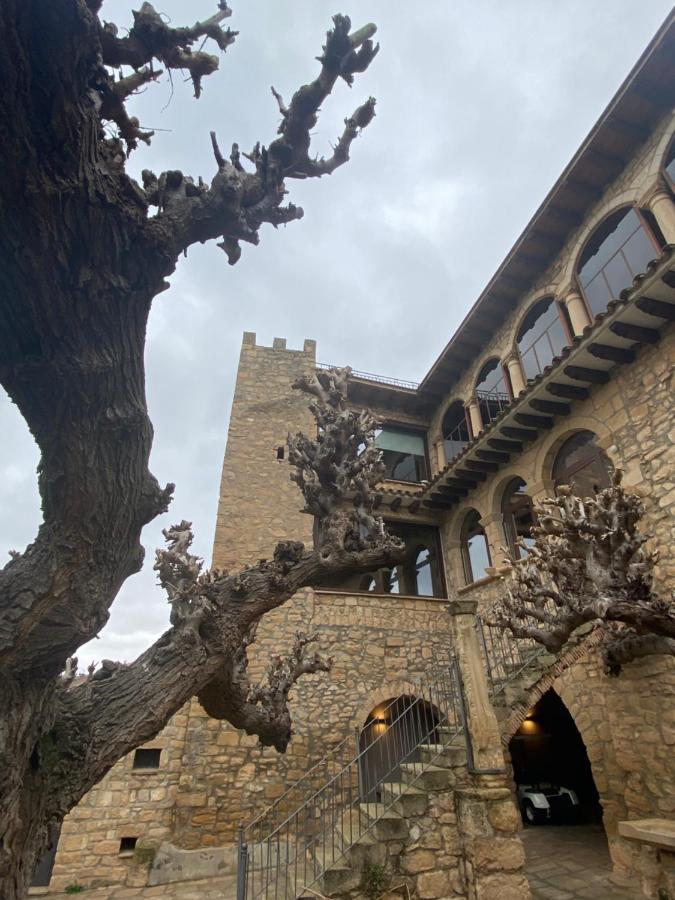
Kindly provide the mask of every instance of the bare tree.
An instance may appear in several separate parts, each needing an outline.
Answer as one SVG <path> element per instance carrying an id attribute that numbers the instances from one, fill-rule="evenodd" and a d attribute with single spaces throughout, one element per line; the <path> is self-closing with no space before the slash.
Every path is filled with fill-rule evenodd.
<path id="1" fill-rule="evenodd" d="M 623 664 L 641 656 L 656 654 L 675 654 L 675 605 L 660 598 L 653 590 L 653 570 L 657 557 L 644 546 L 650 536 L 639 531 L 638 524 L 645 511 L 640 497 L 623 489 L 621 471 L 616 471 L 612 485 L 593 498 L 577 498 L 569 487 L 559 488 L 558 496 L 544 500 L 535 508 L 534 542 L 523 559 L 513 562 L 509 585 L 491 615 L 494 623 L 511 631 L 516 637 L 533 639 L 556 654 L 582 626 L 592 623 L 603 630 L 602 649 L 606 672 L 618 675 Z"/>
<path id="2" fill-rule="evenodd" d="M 347 453 L 356 441 L 368 443 L 371 423 L 342 409 L 325 427 L 314 451 L 317 462 L 330 463 L 322 444 L 334 439 L 334 464 L 343 476 L 334 500 L 353 490 L 358 507 L 336 527 L 328 521 L 323 545 L 311 551 L 294 542 L 278 545 L 270 561 L 240 573 L 204 572 L 189 549 L 192 534 L 186 522 L 166 532 L 169 548 L 158 555 L 157 571 L 172 600 L 171 628 L 131 666 L 108 663 L 82 683 L 74 681 L 76 649 L 102 630 L 119 587 L 142 566 L 141 529 L 169 506 L 173 485 L 161 488 L 147 468 L 153 433 L 146 406 L 143 357 L 146 323 L 153 298 L 167 287 L 179 254 L 194 243 L 218 237 L 231 265 L 239 259 L 242 242 L 257 244 L 262 223 L 275 226 L 301 218 L 303 210 L 285 201 L 287 180 L 329 174 L 348 159 L 352 141 L 375 115 L 372 97 L 351 115 L 330 157 L 321 159 L 310 154 L 310 139 L 320 108 L 340 78 L 348 84 L 375 58 L 374 25 L 353 32 L 348 17 L 335 16 L 319 59 L 319 75 L 295 93 L 288 105 L 274 92 L 282 116 L 277 138 L 243 155 L 235 143 L 227 160 L 211 134 L 217 169 L 209 185 L 176 171 L 144 172 L 141 186 L 124 172 L 128 153 L 152 135 L 124 109 L 129 95 L 167 70 L 187 70 L 199 97 L 203 79 L 217 69 L 219 59 L 201 48 L 208 39 L 224 52 L 236 38 L 222 23 L 231 13 L 222 0 L 214 16 L 189 28 L 170 28 L 150 4 L 144 2 L 125 36 L 98 16 L 103 0 L 0 0 L 0 114 L 3 162 L 0 197 L 0 381 L 24 417 L 40 448 L 39 486 L 44 519 L 34 542 L 0 571 L 0 896 L 7 900 L 22 896 L 48 831 L 119 758 L 158 730 L 189 696 L 198 693 L 207 709 L 283 749 L 291 732 L 286 701 L 291 684 L 302 672 L 322 669 L 323 661 L 306 653 L 301 636 L 288 660 L 275 663 L 266 687 L 248 686 L 245 654 L 260 616 L 326 574 L 373 567 L 392 559 L 397 545 L 376 528 L 362 533 L 355 523 L 367 524 L 367 483 L 377 468 L 370 451 L 349 488 Z M 302 442 L 302 479 L 312 511 L 310 442 Z M 339 443 L 350 428 L 354 439 Z"/>

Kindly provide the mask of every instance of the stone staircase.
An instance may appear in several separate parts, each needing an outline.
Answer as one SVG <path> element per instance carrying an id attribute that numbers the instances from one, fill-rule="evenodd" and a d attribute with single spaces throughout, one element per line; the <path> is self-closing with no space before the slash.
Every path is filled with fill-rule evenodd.
<path id="1" fill-rule="evenodd" d="M 543 651 L 524 663 L 502 663 L 503 675 L 492 680 L 492 701 L 498 721 L 501 723 L 509 718 L 514 708 L 527 704 L 531 690 L 550 670 L 557 661 L 557 657 L 549 652 Z"/>
<path id="2" fill-rule="evenodd" d="M 333 898 L 357 897 L 366 866 L 382 867 L 396 881 L 405 884 L 406 876 L 400 871 L 399 858 L 418 819 L 425 816 L 431 794 L 451 790 L 466 779 L 467 754 L 464 746 L 430 745 L 420 747 L 420 761 L 401 764 L 401 781 L 383 782 L 380 787 L 381 800 L 359 804 L 358 809 L 349 811 L 337 824 L 328 840 L 317 844 L 311 851 L 312 858 L 308 873 L 307 884 L 311 886 L 297 894 L 289 893 L 288 900 L 295 897 L 316 900 L 317 895 Z M 315 880 L 311 874 L 315 867 L 321 873 Z"/>

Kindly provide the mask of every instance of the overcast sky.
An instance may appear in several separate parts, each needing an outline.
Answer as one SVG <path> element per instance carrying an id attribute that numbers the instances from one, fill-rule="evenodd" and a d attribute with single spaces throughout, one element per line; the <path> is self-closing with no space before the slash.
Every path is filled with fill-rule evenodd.
<path id="1" fill-rule="evenodd" d="M 328 154 L 346 116 L 370 94 L 377 98 L 377 118 L 352 147 L 352 160 L 328 179 L 290 183 L 290 200 L 304 207 L 306 218 L 277 231 L 264 225 L 259 247 L 244 245 L 240 262 L 232 269 L 216 245 L 192 247 L 151 312 L 146 355 L 149 411 L 156 430 L 150 468 L 162 483 L 177 483 L 172 511 L 145 528 L 146 563 L 142 572 L 125 583 L 100 638 L 80 649 L 80 664 L 108 657 L 130 661 L 168 626 L 168 604 L 154 582 L 152 559 L 164 526 L 185 517 L 194 523 L 197 551 L 210 561 L 221 467 L 242 332 L 256 331 L 259 343 L 270 345 L 273 337 L 287 337 L 289 348 L 301 348 L 305 337 L 318 340 L 318 360 L 419 382 L 670 10 L 667 0 L 429 0 L 414 6 L 397 0 L 354 0 L 350 9 L 325 0 L 233 0 L 230 26 L 240 32 L 197 102 L 179 74 L 150 87 L 132 107 L 144 126 L 158 129 L 152 145 L 135 151 L 129 164 L 131 174 L 175 168 L 210 179 L 215 172 L 208 131 L 215 129 L 223 150 L 236 140 L 244 150 L 274 138 L 279 118 L 269 87 L 273 85 L 288 100 L 298 86 L 316 75 L 318 54 L 333 12 L 351 13 L 354 27 L 375 21 L 382 50 L 366 74 L 357 78 L 352 91 L 341 83 L 325 106 L 315 137 L 315 151 Z M 37 449 L 20 416 L 0 389 L 0 557 L 31 542 L 41 519 L 36 484 Z M 176 25 L 212 14 L 215 0 L 156 0 Z M 105 0 L 101 16 L 122 26 L 131 24 L 131 0 Z"/>

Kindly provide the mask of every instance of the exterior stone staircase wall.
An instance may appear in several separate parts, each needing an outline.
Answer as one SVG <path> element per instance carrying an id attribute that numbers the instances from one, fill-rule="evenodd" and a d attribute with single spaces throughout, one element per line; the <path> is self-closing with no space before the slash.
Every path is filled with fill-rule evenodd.
<path id="1" fill-rule="evenodd" d="M 414 762 L 402 766 L 402 782 L 383 785 L 387 798 L 398 796 L 391 809 L 347 851 L 346 855 L 327 868 L 319 882 L 305 891 L 304 898 L 329 897 L 344 900 L 361 900 L 369 896 L 367 884 L 378 887 L 380 900 L 393 900 L 400 897 L 430 900 L 461 898 L 468 900 L 523 900 L 529 896 L 529 888 L 523 872 L 524 858 L 522 844 L 516 835 L 522 826 L 511 795 L 502 776 L 473 776 L 468 773 L 465 747 L 446 747 L 439 758 L 439 747 L 422 748 L 422 762 L 434 761 L 420 775 Z M 375 804 L 363 804 L 360 816 L 376 815 Z"/>

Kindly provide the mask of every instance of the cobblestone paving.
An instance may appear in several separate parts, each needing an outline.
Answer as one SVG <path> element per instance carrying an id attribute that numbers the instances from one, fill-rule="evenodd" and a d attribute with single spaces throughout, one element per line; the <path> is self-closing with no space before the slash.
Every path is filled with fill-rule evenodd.
<path id="1" fill-rule="evenodd" d="M 533 900 L 624 900 L 638 900 L 642 895 L 639 887 L 619 886 L 610 880 L 611 864 L 604 831 L 601 825 L 529 827 L 522 832 L 526 855 L 526 872 L 530 885 Z"/>

